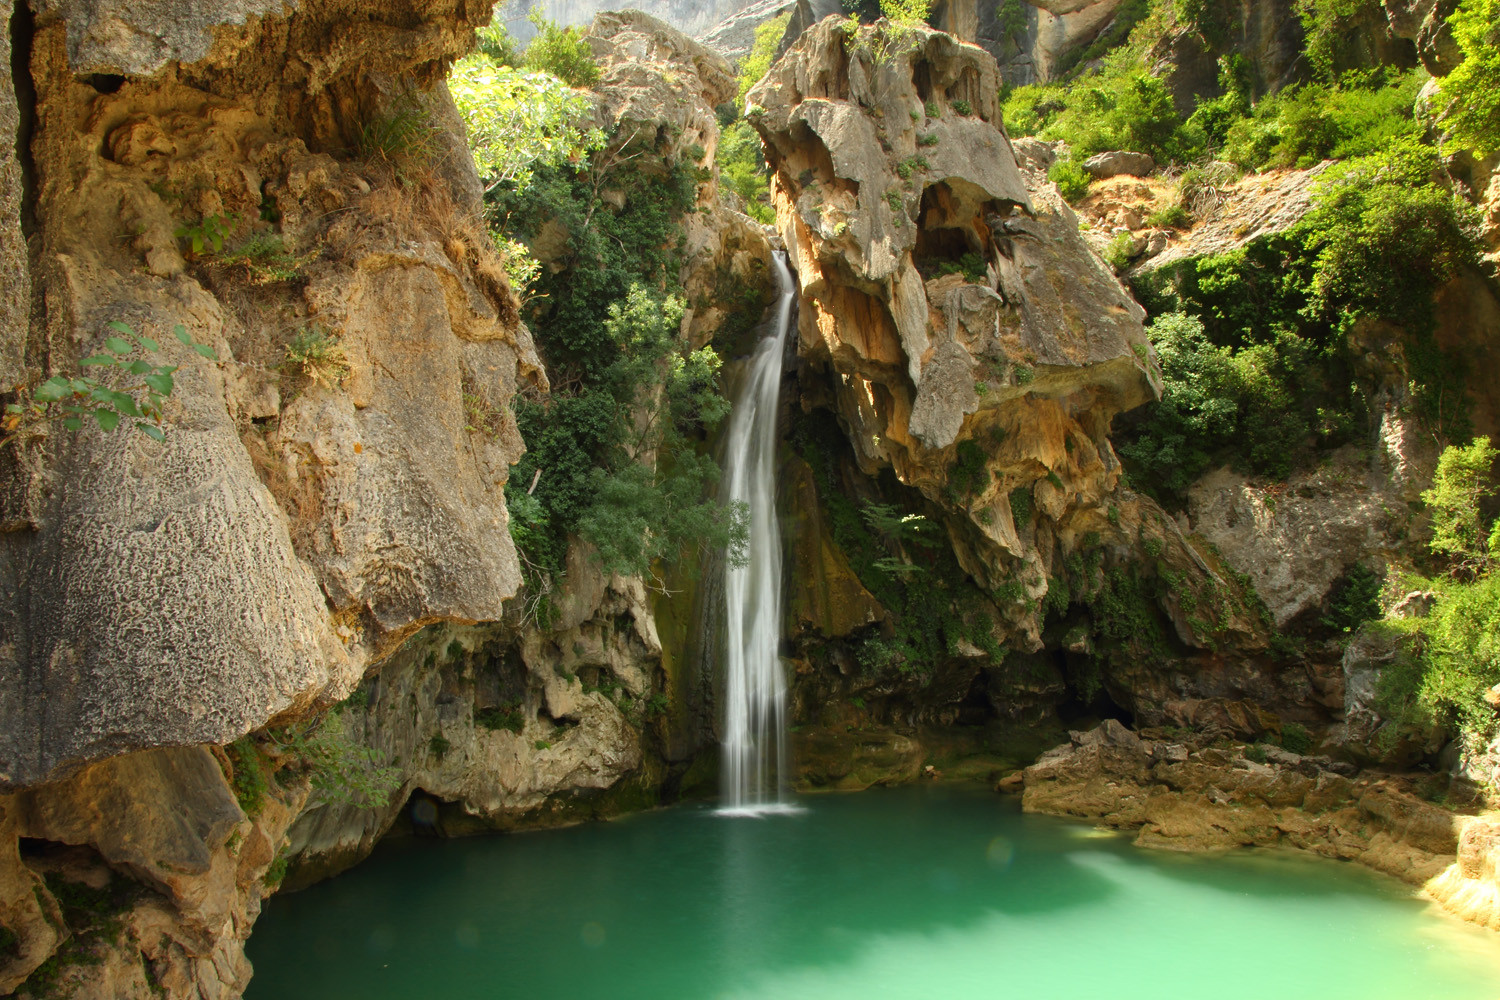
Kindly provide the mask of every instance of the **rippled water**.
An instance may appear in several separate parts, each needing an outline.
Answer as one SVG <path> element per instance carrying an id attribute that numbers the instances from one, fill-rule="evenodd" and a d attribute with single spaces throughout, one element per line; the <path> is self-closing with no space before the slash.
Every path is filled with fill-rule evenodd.
<path id="1" fill-rule="evenodd" d="M 1500 937 L 1437 913 L 1400 884 L 1353 865 L 1279 852 L 1241 852 L 1215 857 L 1146 851 L 1077 823 L 1021 814 L 1015 802 L 978 789 L 924 786 L 806 799 L 803 813 L 751 819 L 718 817 L 707 807 L 677 808 L 569 830 L 462 840 L 395 843 L 343 877 L 269 902 L 247 948 L 256 968 L 249 1000 L 444 1000 L 448 998 L 650 998 L 654 1000 L 893 1000 L 986 998 L 1150 1000 L 1496 1000 L 1500 995 Z"/>

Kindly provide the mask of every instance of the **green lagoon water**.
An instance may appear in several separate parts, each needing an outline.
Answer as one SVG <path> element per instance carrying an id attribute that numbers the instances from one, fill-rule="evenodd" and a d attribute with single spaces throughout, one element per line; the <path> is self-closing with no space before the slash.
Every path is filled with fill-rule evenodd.
<path id="1" fill-rule="evenodd" d="M 370 860 L 335 880 L 269 902 L 247 947 L 256 969 L 249 1000 L 632 1000 L 1068 1000 L 1098 997 L 1110 1000 L 1495 1000 L 1500 997 L 1500 937 L 1441 915 L 1402 885 L 1353 865 L 1281 852 L 1243 852 L 1211 857 L 1146 851 L 1077 823 L 1021 814 L 1016 802 L 980 789 L 924 786 L 804 799 L 801 814 L 725 819 L 706 807 L 681 807 L 567 830 L 451 841 L 408 841 L 383 845 Z"/>

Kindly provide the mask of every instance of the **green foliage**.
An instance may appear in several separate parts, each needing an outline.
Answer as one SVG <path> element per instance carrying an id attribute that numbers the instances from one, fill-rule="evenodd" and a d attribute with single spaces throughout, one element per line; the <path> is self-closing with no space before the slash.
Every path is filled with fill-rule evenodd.
<path id="1" fill-rule="evenodd" d="M 273 284 L 289 282 L 301 278 L 303 268 L 317 256 L 316 251 L 300 255 L 289 252 L 281 236 L 268 231 L 261 231 L 252 234 L 234 249 L 213 255 L 207 262 L 214 267 L 243 270 L 246 280 L 253 284 Z"/>
<path id="2" fill-rule="evenodd" d="M 278 888 L 284 879 L 288 869 L 291 855 L 284 853 L 279 853 L 270 864 L 262 878 L 262 884 L 268 889 L 274 890 Z"/>
<path id="3" fill-rule="evenodd" d="M 525 68 L 549 74 L 576 88 L 590 88 L 599 80 L 600 70 L 581 31 L 575 27 L 562 27 L 543 16 L 538 8 L 533 8 L 528 18 L 537 30 L 537 34 L 526 47 L 523 56 Z"/>
<path id="4" fill-rule="evenodd" d="M 886 193 L 886 200 L 891 211 L 898 214 L 898 220 L 905 215 L 905 199 L 903 194 L 899 188 L 891 188 Z"/>
<path id="5" fill-rule="evenodd" d="M 1267 760 L 1266 748 L 1264 744 L 1258 743 L 1247 745 L 1245 749 L 1244 755 L 1247 759 L 1260 764 L 1265 764 Z"/>
<path id="6" fill-rule="evenodd" d="M 591 543 L 602 565 L 614 571 L 647 574 L 654 560 L 678 553 L 685 544 L 736 548 L 744 535 L 743 514 L 706 498 L 718 467 L 694 445 L 728 413 L 720 388 L 718 355 L 710 348 L 683 354 L 677 339 L 685 305 L 676 291 L 680 264 L 680 217 L 694 206 L 695 190 L 690 167 L 674 161 L 650 171 L 605 151 L 581 171 L 542 167 L 530 187 L 498 189 L 491 198 L 501 217 L 519 220 L 524 237 L 552 219 L 568 234 L 565 250 L 535 283 L 540 294 L 531 322 L 554 388 L 547 400 L 517 402 L 516 417 L 528 449 L 506 486 L 513 534 L 534 582 L 556 576 L 563 567 L 570 536 L 578 534 Z M 628 192 L 624 207 L 607 206 L 596 194 L 607 178 L 610 187 Z M 636 457 L 652 454 L 654 463 L 641 463 Z"/>
<path id="7" fill-rule="evenodd" d="M 577 160 L 603 145 L 605 135 L 593 125 L 595 96 L 575 89 L 552 73 L 511 69 L 477 53 L 457 63 L 449 78 L 449 87 L 465 122 L 470 148 L 480 174 L 489 188 L 507 184 L 524 189 L 539 166 L 555 166 Z"/>
<path id="8" fill-rule="evenodd" d="M 387 804 L 390 795 L 401 783 L 400 769 L 386 766 L 384 752 L 355 742 L 347 734 L 342 713 L 331 711 L 286 727 L 268 730 L 267 735 L 279 753 L 294 758 L 309 777 L 311 785 L 327 801 L 348 804 L 363 808 L 380 808 Z"/>
<path id="9" fill-rule="evenodd" d="M 967 100 L 959 99 L 952 102 L 952 106 L 957 114 L 964 116 L 971 116 L 973 113 L 972 105 Z"/>
<path id="10" fill-rule="evenodd" d="M 1060 195 L 1070 203 L 1077 202 L 1087 195 L 1092 178 L 1077 161 L 1071 160 L 1058 160 L 1049 169 L 1047 178 L 1057 185 Z"/>
<path id="11" fill-rule="evenodd" d="M 452 744 L 446 737 L 439 733 L 431 736 L 428 742 L 428 750 L 440 761 L 442 761 L 451 748 Z"/>
<path id="12" fill-rule="evenodd" d="M 515 67 L 521 66 L 520 43 L 509 31 L 502 19 L 497 18 L 489 24 L 476 30 L 476 51 L 495 65 Z"/>
<path id="13" fill-rule="evenodd" d="M 1418 71 L 1395 73 L 1379 70 L 1347 73 L 1336 83 L 1318 83 L 1289 87 L 1259 102 L 1250 114 L 1233 122 L 1224 133 L 1222 157 L 1247 169 L 1260 170 L 1278 167 L 1309 167 L 1327 158 L 1344 159 L 1374 154 L 1401 140 L 1419 137 L 1423 129 L 1413 118 L 1413 104 L 1426 76 Z"/>
<path id="14" fill-rule="evenodd" d="M 880 11 L 887 19 L 896 24 L 905 26 L 924 25 L 928 18 L 933 0 L 879 0 Z"/>
<path id="15" fill-rule="evenodd" d="M 742 105 L 748 92 L 768 71 L 791 16 L 791 10 L 762 23 L 756 27 L 751 50 L 740 63 L 738 74 L 738 98 Z"/>
<path id="16" fill-rule="evenodd" d="M 491 731 L 507 731 L 518 734 L 523 730 L 525 718 L 519 703 L 508 703 L 477 710 L 473 714 L 475 724 Z"/>
<path id="17" fill-rule="evenodd" d="M 1280 737 L 1282 748 L 1292 753 L 1301 754 L 1307 754 L 1313 747 L 1313 741 L 1307 729 L 1302 724 L 1295 722 L 1290 722 L 1283 725 Z"/>
<path id="18" fill-rule="evenodd" d="M 1132 253 L 1132 235 L 1127 232 L 1121 232 L 1116 235 L 1106 247 L 1102 255 L 1104 260 L 1118 274 L 1127 270 L 1133 258 Z"/>
<path id="19" fill-rule="evenodd" d="M 1464 57 L 1459 66 L 1441 80 L 1441 95 L 1448 102 L 1440 118 L 1454 145 L 1481 154 L 1500 152 L 1500 0 L 1462 0 L 1447 22 Z"/>
<path id="20" fill-rule="evenodd" d="M 1238 331 L 1237 345 L 1213 343 L 1199 317 L 1182 312 L 1159 315 L 1149 326 L 1164 381 L 1163 398 L 1119 449 L 1135 484 L 1163 500 L 1182 497 L 1187 487 L 1217 462 L 1227 460 L 1246 471 L 1283 479 L 1315 443 L 1340 444 L 1350 434 L 1356 398 L 1349 395 L 1348 384 L 1329 376 L 1341 366 L 1330 362 L 1325 350 L 1285 328 L 1264 331 L 1255 327 Z M 1194 274 L 1198 281 L 1215 278 L 1214 272 Z M 1228 274 L 1241 273 L 1246 263 L 1242 260 Z"/>
<path id="21" fill-rule="evenodd" d="M 1381 576 L 1362 564 L 1355 564 L 1334 586 L 1330 595 L 1328 613 L 1321 618 L 1322 624 L 1340 633 L 1349 634 L 1355 632 L 1363 623 L 1380 618 L 1382 611 L 1379 600 L 1382 586 Z"/>
<path id="22" fill-rule="evenodd" d="M 1343 163 L 1332 169 L 1316 194 L 1314 208 L 1298 227 L 1308 251 L 1316 255 L 1309 307 L 1326 315 L 1371 315 L 1415 329 L 1430 324 L 1432 291 L 1478 257 L 1473 211 L 1451 192 L 1431 182 L 1441 163 L 1436 150 L 1410 139 L 1394 142 L 1382 152 Z"/>
<path id="23" fill-rule="evenodd" d="M 388 168 L 402 185 L 410 185 L 429 169 L 439 150 L 440 127 L 433 121 L 427 110 L 415 96 L 408 94 L 398 99 L 382 114 L 361 126 L 357 139 L 358 151 L 365 159 Z"/>
<path id="24" fill-rule="evenodd" d="M 226 238 L 233 232 L 237 217 L 232 213 L 227 215 L 213 214 L 205 216 L 197 223 L 183 225 L 174 230 L 174 238 L 188 240 L 190 256 L 200 256 L 208 252 L 219 253 L 223 250 Z"/>
<path id="25" fill-rule="evenodd" d="M 739 118 L 721 132 L 717 158 L 722 183 L 738 194 L 745 203 L 747 214 L 762 224 L 773 224 L 776 215 L 769 202 L 769 175 L 759 137 L 747 121 Z"/>
<path id="26" fill-rule="evenodd" d="M 350 367 L 345 349 L 338 338 L 317 324 L 298 329 L 287 346 L 281 367 L 299 372 L 316 384 L 329 388 L 337 388 L 350 375 Z"/>
<path id="27" fill-rule="evenodd" d="M 1151 214 L 1146 220 L 1147 225 L 1156 228 L 1170 228 L 1184 230 L 1191 228 L 1193 220 L 1185 208 L 1178 204 L 1160 210 Z"/>
<path id="28" fill-rule="evenodd" d="M 973 644 L 998 661 L 1004 655 L 995 638 L 987 600 L 959 566 L 939 526 L 925 515 L 925 502 L 917 492 L 901 486 L 888 474 L 879 485 L 880 499 L 858 500 L 845 492 L 845 480 L 837 473 L 838 455 L 846 453 L 849 445 L 833 420 L 810 417 L 798 422 L 793 431 L 793 444 L 813 471 L 820 499 L 835 541 L 858 577 L 882 605 L 892 612 L 893 631 L 887 635 L 866 635 L 856 651 L 856 658 L 867 673 L 926 677 L 937 664 L 956 653 L 960 639 Z"/>
<path id="29" fill-rule="evenodd" d="M 118 320 L 106 324 L 113 334 L 105 339 L 104 352 L 80 360 L 80 367 L 97 370 L 101 374 L 76 376 L 54 375 L 30 392 L 6 406 L 0 445 L 14 441 L 48 423 L 59 422 L 69 432 L 79 432 L 89 422 L 108 433 L 125 423 L 158 442 L 164 441 L 162 408 L 176 387 L 173 376 L 179 366 L 158 365 L 146 358 L 161 351 L 158 342 Z M 175 325 L 172 332 L 181 343 L 203 357 L 217 361 L 214 349 L 193 340 L 182 325 Z"/>
<path id="30" fill-rule="evenodd" d="M 1470 564 L 1484 564 L 1494 554 L 1495 537 L 1484 522 L 1483 503 L 1498 492 L 1493 480 L 1496 460 L 1500 457 L 1500 451 L 1492 446 L 1488 437 L 1479 436 L 1467 446 L 1449 446 L 1440 456 L 1431 488 L 1421 495 L 1431 514 L 1433 535 L 1430 544 L 1433 552 Z"/>
<path id="31" fill-rule="evenodd" d="M 1003 119 L 1014 133 L 1068 142 L 1073 160 L 1078 163 L 1096 153 L 1115 149 L 1149 153 L 1160 162 L 1192 159 L 1203 149 L 1204 137 L 1197 128 L 1189 128 L 1177 112 L 1163 81 L 1140 67 L 1131 53 L 1121 49 L 1107 57 L 1101 73 L 1083 76 L 1069 85 L 1048 84 L 1017 87 L 1007 95 L 1003 108 Z"/>
<path id="32" fill-rule="evenodd" d="M 1029 522 L 1033 513 L 1034 503 L 1032 488 L 1028 486 L 1018 486 L 1010 491 L 1008 497 L 1014 523 L 1019 527 Z"/>
<path id="33" fill-rule="evenodd" d="M 232 767 L 230 782 L 239 806 L 246 815 L 253 818 L 262 811 L 269 786 L 267 778 L 274 766 L 251 737 L 246 736 L 224 747 L 224 751 Z"/>
<path id="34" fill-rule="evenodd" d="M 955 503 L 977 496 L 987 488 L 992 478 L 986 463 L 987 456 L 978 443 L 970 438 L 959 442 L 955 449 L 955 460 L 948 468 L 948 492 Z"/>
<path id="35" fill-rule="evenodd" d="M 1379 0 L 1296 0 L 1305 35 L 1304 49 L 1309 62 L 1317 73 L 1326 78 L 1331 78 L 1344 71 L 1355 67 L 1360 57 L 1360 34 L 1355 25 L 1362 16 L 1383 26 L 1384 14 Z"/>

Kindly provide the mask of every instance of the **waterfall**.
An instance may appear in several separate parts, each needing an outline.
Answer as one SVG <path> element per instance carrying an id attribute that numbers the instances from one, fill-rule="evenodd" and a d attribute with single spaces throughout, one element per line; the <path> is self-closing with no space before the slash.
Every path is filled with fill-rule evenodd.
<path id="1" fill-rule="evenodd" d="M 776 425 L 783 353 L 797 290 L 784 252 L 774 255 L 779 296 L 774 325 L 758 343 L 731 414 L 725 462 L 724 494 L 731 503 L 744 503 L 749 513 L 748 559 L 742 566 L 726 560 L 724 594 L 726 613 L 726 713 L 723 746 L 722 813 L 748 815 L 787 810 L 786 685 L 778 653 L 782 621 L 781 598 L 781 547 L 775 507 Z"/>

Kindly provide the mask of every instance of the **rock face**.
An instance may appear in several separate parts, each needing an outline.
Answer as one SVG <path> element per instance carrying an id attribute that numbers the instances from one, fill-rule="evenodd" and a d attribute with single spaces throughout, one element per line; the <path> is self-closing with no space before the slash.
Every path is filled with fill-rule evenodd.
<path id="1" fill-rule="evenodd" d="M 1072 742 L 1049 751 L 1024 771 L 1023 808 L 1030 811 L 1095 820 L 1109 826 L 1139 830 L 1136 841 L 1140 846 L 1174 850 L 1217 850 L 1241 846 L 1292 846 L 1329 857 L 1355 860 L 1414 885 L 1426 886 L 1435 899 L 1459 915 L 1494 927 L 1496 921 L 1495 826 L 1490 820 L 1456 814 L 1419 797 L 1400 779 L 1377 773 L 1357 774 L 1351 766 L 1271 748 L 1263 749 L 1264 764 L 1233 751 L 1146 739 L 1112 722 L 1090 732 L 1073 734 Z"/>
<path id="2" fill-rule="evenodd" d="M 174 17 L 172 5 L 142 3 L 115 10 L 65 5 L 35 33 L 30 71 L 43 114 L 33 140 L 39 229 L 30 266 L 36 300 L 47 302 L 26 357 L 28 382 L 75 370 L 119 320 L 160 342 L 178 371 L 163 446 L 130 431 L 61 433 L 55 426 L 11 449 L 0 605 L 7 635 L 0 703 L 0 784 L 14 786 L 54 778 L 81 762 L 148 746 L 228 741 L 280 714 L 347 694 L 367 664 L 425 621 L 498 619 L 520 582 L 501 489 L 521 443 L 506 415 L 517 382 L 538 369 L 501 267 L 467 197 L 478 185 L 450 182 L 451 163 L 411 166 L 404 185 L 387 164 L 346 154 L 361 126 L 415 102 L 446 102 L 437 72 L 472 37 L 470 24 L 444 4 L 400 5 L 348 33 L 335 57 L 316 49 L 348 5 L 310 2 L 286 18 L 258 19 L 247 6 Z M 296 336 L 338 341 L 350 367 L 343 387 L 314 383 L 284 363 Z M 259 281 L 255 269 L 221 266 L 215 245 L 229 252 L 253 239 L 276 240 L 301 263 L 291 280 Z M 464 432 L 466 391 L 495 409 L 501 430 L 488 439 Z M 143 73 L 175 58 L 202 58 L 167 75 L 104 85 L 86 71 Z M 170 331 L 178 323 L 217 354 L 211 363 L 179 347 Z M 215 231 L 197 254 L 174 234 Z M 143 51 L 135 36 L 164 38 L 164 48 Z M 10 349 L 27 341 L 8 329 Z"/>
<path id="3" fill-rule="evenodd" d="M 234 997 L 244 990 L 251 972 L 242 944 L 277 876 L 268 876 L 286 829 L 306 793 L 306 782 L 266 790 L 247 817 L 228 785 L 229 762 L 200 747 L 141 751 L 88 766 L 67 780 L 0 797 L 0 828 L 5 834 L 5 858 L 0 863 L 0 920 L 19 939 L 16 949 L 0 958 L 0 989 L 22 997 L 59 995 L 144 1000 L 153 997 Z M 43 994 L 21 985 L 35 968 L 55 952 L 55 969 Z"/>
<path id="4" fill-rule="evenodd" d="M 805 35 L 750 95 L 750 116 L 767 143 L 782 234 L 795 253 L 804 296 L 799 317 L 800 353 L 838 373 L 838 408 L 850 428 L 856 428 L 862 465 L 891 465 L 901 480 L 937 497 L 947 485 L 946 465 L 959 441 L 980 439 L 990 426 L 1054 423 L 1060 440 L 1075 432 L 1092 446 L 1075 460 L 1106 478 L 1112 465 L 1066 400 L 1088 401 L 1092 421 L 1152 397 L 1152 371 L 1133 348 L 1146 352 L 1139 311 L 1077 235 L 1075 219 L 1053 190 L 1028 187 L 998 118 L 997 77 L 989 57 L 942 34 L 918 30 L 900 41 L 887 41 L 872 27 L 850 40 L 836 23 L 824 22 Z M 969 511 L 1000 545 L 1015 531 L 997 496 L 1009 470 L 993 467 L 995 486 L 973 500 Z M 1036 455 L 1014 455 L 1039 478 L 1049 466 Z"/>
<path id="5" fill-rule="evenodd" d="M 753 46 L 755 31 L 762 24 L 792 10 L 797 5 L 791 0 L 755 0 L 721 20 L 701 36 L 703 43 L 730 60 L 738 60 L 749 54 Z"/>

